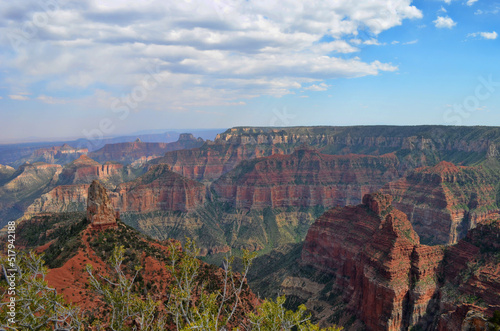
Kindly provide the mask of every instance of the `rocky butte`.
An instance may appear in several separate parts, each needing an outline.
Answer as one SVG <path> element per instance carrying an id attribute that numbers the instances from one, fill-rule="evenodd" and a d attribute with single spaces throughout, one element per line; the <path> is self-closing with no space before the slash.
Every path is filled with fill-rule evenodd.
<path id="1" fill-rule="evenodd" d="M 94 180 L 90 186 L 88 191 L 87 208 L 87 218 L 90 222 L 92 228 L 102 230 L 102 229 L 115 228 L 117 227 L 116 216 L 117 215 L 111 203 L 106 190 L 98 180 Z"/>
<path id="2" fill-rule="evenodd" d="M 468 326 L 486 323 L 488 317 L 500 308 L 500 268 L 498 262 L 500 251 L 500 227 L 497 219 L 485 222 L 469 232 L 467 237 L 450 247 L 421 245 L 418 237 L 404 213 L 391 206 L 391 196 L 378 193 L 364 196 L 362 205 L 331 209 L 320 217 L 309 229 L 302 251 L 301 263 L 331 275 L 334 281 L 333 288 L 330 292 L 304 275 L 297 279 L 284 279 L 285 294 L 293 294 L 296 287 L 290 284 L 309 284 L 302 292 L 302 298 L 312 310 L 330 295 L 340 295 L 343 309 L 361 320 L 368 330 L 407 330 L 412 328 L 424 330 L 469 330 Z"/>

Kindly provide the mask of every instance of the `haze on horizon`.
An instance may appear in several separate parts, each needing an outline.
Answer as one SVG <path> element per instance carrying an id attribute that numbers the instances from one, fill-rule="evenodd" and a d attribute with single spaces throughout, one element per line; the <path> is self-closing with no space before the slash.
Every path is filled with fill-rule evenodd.
<path id="1" fill-rule="evenodd" d="M 237 126 L 364 125 L 410 125 L 427 124 L 500 126 L 500 68 L 498 64 L 500 21 L 500 2 L 481 0 L 383 0 L 335 1 L 257 1 L 201 0 L 157 1 L 27 0 L 0 4 L 0 143 L 24 140 L 28 137 L 50 140 L 66 137 L 92 137 L 99 133 L 108 136 L 124 135 L 143 130 L 186 128 L 219 128 Z"/>

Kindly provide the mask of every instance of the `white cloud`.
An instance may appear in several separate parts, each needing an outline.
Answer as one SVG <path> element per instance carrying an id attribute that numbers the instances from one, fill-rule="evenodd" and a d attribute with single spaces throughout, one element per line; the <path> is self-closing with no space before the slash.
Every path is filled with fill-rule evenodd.
<path id="1" fill-rule="evenodd" d="M 385 45 L 385 43 L 380 43 L 377 39 L 373 38 L 368 40 L 367 40 L 362 43 L 365 45 L 374 45 L 378 46 Z"/>
<path id="2" fill-rule="evenodd" d="M 400 42 L 395 40 L 390 43 L 394 45 L 396 44 L 399 44 Z"/>
<path id="3" fill-rule="evenodd" d="M 438 28 L 446 28 L 450 29 L 454 27 L 457 23 L 453 21 L 450 17 L 444 17 L 438 16 L 436 20 L 433 21 L 434 24 L 435 22 L 435 27 Z"/>
<path id="4" fill-rule="evenodd" d="M 66 100 L 55 98 L 51 96 L 41 95 L 37 97 L 37 100 L 39 100 L 42 102 L 49 104 L 62 104 L 66 103 Z"/>
<path id="5" fill-rule="evenodd" d="M 9 98 L 13 100 L 24 101 L 29 100 L 29 97 L 28 97 L 24 95 L 9 95 Z"/>
<path id="6" fill-rule="evenodd" d="M 447 4 L 451 4 L 452 0 L 442 0 Z"/>
<path id="7" fill-rule="evenodd" d="M 403 45 L 410 45 L 418 43 L 419 40 L 417 39 L 415 40 L 414 40 L 407 42 L 403 43 Z"/>
<path id="8" fill-rule="evenodd" d="M 325 91 L 327 90 L 329 86 L 328 85 L 324 83 L 321 83 L 317 85 L 312 85 L 308 87 L 305 87 L 306 90 L 315 91 Z"/>
<path id="9" fill-rule="evenodd" d="M 438 11 L 438 14 L 440 12 L 447 13 L 447 11 L 442 5 L 441 7 Z"/>
<path id="10" fill-rule="evenodd" d="M 0 37 L 0 49 L 10 49 L 6 54 L 15 54 L 0 61 L 0 68 L 16 69 L 16 76 L 10 74 L 4 81 L 19 89 L 44 82 L 48 94 L 38 96 L 38 100 L 49 104 L 84 101 L 90 105 L 109 108 L 113 98 L 130 93 L 148 75 L 149 67 L 159 68 L 157 75 L 163 79 L 138 107 L 178 109 L 202 105 L 229 105 L 261 95 L 284 96 L 305 85 L 318 84 L 327 79 L 358 77 L 396 71 L 398 66 L 378 61 L 365 61 L 360 56 L 346 59 L 337 55 L 361 52 L 357 45 L 380 45 L 377 35 L 393 27 L 402 25 L 404 20 L 422 18 L 422 12 L 411 4 L 411 0 L 358 0 L 355 5 L 349 0 L 303 2 L 299 0 L 270 1 L 220 0 L 162 1 L 158 0 L 138 1 L 107 0 L 105 5 L 98 1 L 68 2 L 47 13 L 49 20 L 21 44 L 17 52 L 12 52 L 12 46 L 7 37 Z M 6 36 L 9 32 L 29 23 L 35 13 L 43 13 L 35 0 L 27 0 L 22 2 L 0 2 L 0 36 Z M 68 89 L 77 96 L 73 99 L 63 100 L 48 96 Z M 11 95 L 23 96 L 12 89 Z M 370 38 L 361 38 L 363 32 Z M 97 86 L 107 91 L 95 90 Z"/>
<path id="11" fill-rule="evenodd" d="M 467 2 L 467 6 L 471 6 L 476 2 L 479 0 L 468 0 Z"/>
<path id="12" fill-rule="evenodd" d="M 493 40 L 497 39 L 498 35 L 496 31 L 492 31 L 494 32 L 481 32 L 471 33 L 467 35 L 467 37 L 487 39 L 489 40 Z"/>

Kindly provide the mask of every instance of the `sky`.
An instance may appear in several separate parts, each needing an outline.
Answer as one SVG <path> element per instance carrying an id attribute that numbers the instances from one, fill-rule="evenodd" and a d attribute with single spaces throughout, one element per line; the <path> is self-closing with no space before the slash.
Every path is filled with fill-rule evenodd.
<path id="1" fill-rule="evenodd" d="M 333 0 L 327 1 L 261 0 L 21 0 L 0 2 L 0 143 L 82 137 L 92 140 L 144 130 L 223 128 L 242 126 L 356 125 L 413 125 L 424 124 L 500 126 L 500 0 Z"/>

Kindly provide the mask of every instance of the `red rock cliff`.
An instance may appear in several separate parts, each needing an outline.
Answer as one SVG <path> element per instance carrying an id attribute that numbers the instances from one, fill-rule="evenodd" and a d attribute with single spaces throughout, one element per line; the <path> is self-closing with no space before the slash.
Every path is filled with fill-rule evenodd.
<path id="1" fill-rule="evenodd" d="M 80 184 L 84 183 L 88 184 L 97 179 L 103 181 L 105 181 L 113 176 L 122 177 L 123 165 L 115 163 L 106 163 L 102 165 L 85 155 L 83 155 L 76 160 L 64 167 L 60 176 L 61 183 L 66 184 Z"/>
<path id="2" fill-rule="evenodd" d="M 250 161 L 243 162 L 233 170 L 223 176 L 212 185 L 213 190 L 225 201 L 229 202 L 237 208 L 258 209 L 269 207 L 275 208 L 323 206 L 328 207 L 360 203 L 364 194 L 377 190 L 387 182 L 398 177 L 397 165 L 398 161 L 394 154 L 379 156 L 373 156 L 351 155 L 337 156 L 322 154 L 312 149 L 302 148 L 289 155 L 275 155 Z"/>
<path id="3" fill-rule="evenodd" d="M 498 213 L 498 209 L 496 205 L 496 179 L 481 167 L 458 167 L 448 162 L 443 161 L 436 166 L 419 168 L 412 172 L 405 178 L 389 183 L 382 188 L 381 192 L 394 196 L 393 206 L 405 213 L 424 243 L 429 244 L 452 244 L 464 237 L 467 231 L 488 218 L 493 214 Z"/>
<path id="4" fill-rule="evenodd" d="M 132 182 L 120 184 L 114 192 L 113 201 L 116 208 L 123 212 L 147 212 L 159 210 L 168 210 L 187 211 L 195 208 L 205 203 L 206 189 L 204 185 L 192 180 L 183 177 L 171 171 L 167 165 L 162 164 L 154 166 L 145 174 Z"/>
<path id="5" fill-rule="evenodd" d="M 310 228 L 305 241 L 302 256 L 302 262 L 335 274 L 338 288 L 344 289 L 343 297 L 347 303 L 347 308 L 364 322 L 368 330 L 402 330 L 420 323 L 425 324 L 425 314 L 428 308 L 433 305 L 433 297 L 437 289 L 437 270 L 443 255 L 441 247 L 420 246 L 418 236 L 413 230 L 405 214 L 391 207 L 391 196 L 378 194 L 364 196 L 363 205 L 332 209 L 319 218 Z"/>
<path id="6" fill-rule="evenodd" d="M 47 193 L 43 194 L 40 198 L 38 198 L 28 207 L 26 212 L 30 214 L 43 213 L 57 213 L 62 212 L 83 211 L 86 209 L 89 184 L 78 184 L 76 185 L 62 185 L 56 187 Z"/>

